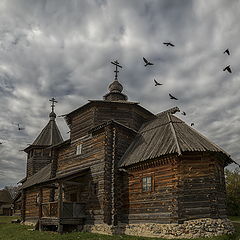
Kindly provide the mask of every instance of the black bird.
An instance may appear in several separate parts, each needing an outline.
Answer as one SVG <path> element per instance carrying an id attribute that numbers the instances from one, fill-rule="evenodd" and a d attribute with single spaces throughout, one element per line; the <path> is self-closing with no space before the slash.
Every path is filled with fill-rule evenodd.
<path id="1" fill-rule="evenodd" d="M 162 85 L 164 84 L 162 84 L 156 81 L 158 80 L 154 79 L 155 85 L 155 86 Z"/>
<path id="2" fill-rule="evenodd" d="M 233 73 L 232 72 L 229 64 L 228 66 L 227 66 L 222 70 L 225 71 L 227 70 L 229 73 Z"/>
<path id="3" fill-rule="evenodd" d="M 20 124 L 16 124 L 18 125 L 18 130 L 20 131 L 26 129 L 21 127 L 20 128 Z"/>
<path id="4" fill-rule="evenodd" d="M 186 116 L 186 112 L 183 111 L 181 114 L 185 116 Z"/>
<path id="5" fill-rule="evenodd" d="M 230 54 L 230 53 L 229 49 L 227 49 L 223 52 L 225 54 L 226 52 L 229 56 Z"/>
<path id="6" fill-rule="evenodd" d="M 148 65 L 154 65 L 154 64 L 150 62 L 145 58 L 143 56 L 143 59 L 145 63 L 144 67 L 145 66 L 146 67 Z"/>
<path id="7" fill-rule="evenodd" d="M 194 123 L 191 123 L 191 126 L 194 126 Z"/>
<path id="8" fill-rule="evenodd" d="M 177 98 L 173 96 L 169 93 L 170 99 L 179 100 Z"/>
<path id="9" fill-rule="evenodd" d="M 174 47 L 175 45 L 170 42 L 164 42 L 163 44 L 167 46 L 169 46 Z"/>
<path id="10" fill-rule="evenodd" d="M 4 143 L 0 142 L 0 145 Z"/>

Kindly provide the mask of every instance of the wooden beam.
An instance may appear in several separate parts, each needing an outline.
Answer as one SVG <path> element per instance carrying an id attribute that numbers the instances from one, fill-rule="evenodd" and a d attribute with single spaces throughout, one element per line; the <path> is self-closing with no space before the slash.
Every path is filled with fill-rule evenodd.
<path id="1" fill-rule="evenodd" d="M 81 183 L 72 181 L 65 181 L 62 183 L 69 185 L 81 185 Z"/>
<path id="2" fill-rule="evenodd" d="M 39 204 L 38 202 L 39 206 L 39 231 L 42 231 L 41 221 L 42 215 L 42 208 L 43 194 L 43 190 L 44 189 L 40 188 L 39 193 Z"/>
<path id="3" fill-rule="evenodd" d="M 24 223 L 25 219 L 25 211 L 26 199 L 26 195 L 25 190 L 22 190 L 22 197 L 21 210 L 21 214 L 22 220 Z"/>
<path id="4" fill-rule="evenodd" d="M 58 219 L 59 223 L 58 224 L 58 232 L 61 233 L 63 232 L 63 225 L 61 223 L 62 212 L 63 198 L 62 200 L 63 191 L 62 182 L 59 182 L 58 191 Z"/>

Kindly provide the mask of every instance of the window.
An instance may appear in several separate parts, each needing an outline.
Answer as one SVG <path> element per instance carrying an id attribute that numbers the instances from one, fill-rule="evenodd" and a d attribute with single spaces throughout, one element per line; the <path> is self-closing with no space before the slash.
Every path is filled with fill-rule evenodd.
<path id="1" fill-rule="evenodd" d="M 143 177 L 142 180 L 142 188 L 143 192 L 148 192 L 152 190 L 152 177 Z"/>
<path id="2" fill-rule="evenodd" d="M 80 155 L 82 152 L 82 144 L 78 144 L 80 145 L 77 145 L 76 151 L 76 155 Z"/>

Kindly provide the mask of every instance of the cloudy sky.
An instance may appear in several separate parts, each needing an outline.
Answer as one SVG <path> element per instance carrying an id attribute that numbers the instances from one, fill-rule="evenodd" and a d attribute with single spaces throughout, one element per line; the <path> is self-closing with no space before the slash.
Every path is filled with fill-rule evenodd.
<path id="1" fill-rule="evenodd" d="M 144 107 L 155 113 L 177 106 L 188 115 L 176 114 L 189 124 L 194 121 L 194 128 L 222 147 L 236 160 L 240 163 L 240 116 L 240 48 L 239 44 L 240 34 L 240 1 L 208 0 L 101 0 L 0 0 L 0 141 L 4 143 L 0 145 L 0 188 L 6 185 L 12 185 L 25 176 L 26 154 L 20 151 L 33 141 L 47 123 L 50 110 L 49 98 L 54 97 L 59 101 L 56 108 L 57 115 L 65 114 L 86 103 L 88 99 L 102 99 L 114 77 L 113 68 L 109 62 L 117 59 L 124 66 L 120 73 L 119 80 L 124 87 L 124 93 L 128 95 L 129 100 L 139 102 Z M 62 118 L 58 118 L 57 122 L 64 138 L 68 138 L 68 128 Z M 143 56 L 153 62 L 154 66 L 145 68 L 142 60 Z M 222 71 L 227 64 L 231 66 L 232 74 Z M 167 47 L 162 44 L 166 41 L 171 41 L 176 47 Z M 154 87 L 153 78 L 164 84 L 160 87 Z M 177 97 L 179 101 L 169 100 L 168 92 Z M 228 47 L 232 55 L 228 56 L 222 52 Z M 18 123 L 26 129 L 18 132 Z"/>

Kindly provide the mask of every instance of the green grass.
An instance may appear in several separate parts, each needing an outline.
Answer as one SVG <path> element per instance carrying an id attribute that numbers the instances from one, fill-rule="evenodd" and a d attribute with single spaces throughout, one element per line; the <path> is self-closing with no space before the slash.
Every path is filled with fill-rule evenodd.
<path id="1" fill-rule="evenodd" d="M 232 221 L 235 221 L 240 223 L 240 216 L 231 216 L 228 218 Z"/>
<path id="2" fill-rule="evenodd" d="M 50 232 L 45 232 L 33 231 L 31 227 L 18 224 L 11 224 L 11 220 L 16 218 L 12 217 L 6 217 L 0 216 L 0 240 L 156 240 L 161 238 L 154 238 L 136 237 L 132 236 L 120 235 L 111 236 L 98 234 L 77 232 L 69 233 L 61 235 L 56 233 Z M 207 240 L 240 240 L 240 225 L 236 225 L 236 230 L 237 230 L 235 234 L 230 236 L 224 236 L 208 238 Z M 207 238 L 198 238 L 198 240 L 202 240 Z M 237 219 L 233 217 L 231 219 Z M 239 222 L 240 220 L 239 216 L 238 218 Z"/>

